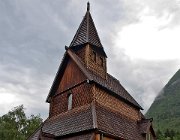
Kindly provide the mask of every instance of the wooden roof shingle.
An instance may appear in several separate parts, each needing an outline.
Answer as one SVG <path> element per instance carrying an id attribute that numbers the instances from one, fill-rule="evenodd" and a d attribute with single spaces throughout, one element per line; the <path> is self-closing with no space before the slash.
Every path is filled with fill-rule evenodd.
<path id="1" fill-rule="evenodd" d="M 99 37 L 94 23 L 90 13 L 90 8 L 88 9 L 87 7 L 87 11 L 77 31 L 70 45 L 70 47 L 71 47 L 84 44 L 87 43 L 92 44 L 90 45 L 94 45 L 98 47 L 102 47 L 102 45 Z"/>
<path id="2" fill-rule="evenodd" d="M 46 120 L 43 125 L 41 130 L 43 131 L 41 132 L 48 134 L 53 135 L 56 137 L 61 137 L 74 134 L 80 131 L 82 135 L 84 131 L 94 130 L 102 132 L 106 134 L 129 140 L 144 140 L 141 129 L 144 129 L 137 121 L 129 119 L 121 114 L 108 109 L 108 108 L 98 103 L 94 102 L 93 103 L 83 106 L 79 108 L 74 108 L 76 109 L 61 114 L 59 115 Z"/>
<path id="3" fill-rule="evenodd" d="M 71 134 L 84 131 L 87 130 L 93 129 L 93 120 L 91 106 L 89 105 L 85 106 L 83 106 L 68 112 L 63 113 L 59 115 L 46 120 L 42 128 L 43 133 L 47 133 L 53 135 L 57 137 L 58 136 L 63 136 L 69 134 Z"/>

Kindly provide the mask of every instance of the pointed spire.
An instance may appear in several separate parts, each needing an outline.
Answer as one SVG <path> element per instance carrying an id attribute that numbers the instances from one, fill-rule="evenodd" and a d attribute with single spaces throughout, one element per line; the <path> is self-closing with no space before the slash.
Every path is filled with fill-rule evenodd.
<path id="1" fill-rule="evenodd" d="M 90 4 L 91 3 L 87 2 L 87 11 L 90 11 Z"/>
<path id="2" fill-rule="evenodd" d="M 90 12 L 90 4 L 88 1 L 87 6 L 87 11 L 77 31 L 70 45 L 70 47 L 71 47 L 84 44 L 87 43 L 88 43 L 95 46 L 100 47 L 102 47 L 101 41 L 100 40 L 95 26 L 92 18 Z"/>

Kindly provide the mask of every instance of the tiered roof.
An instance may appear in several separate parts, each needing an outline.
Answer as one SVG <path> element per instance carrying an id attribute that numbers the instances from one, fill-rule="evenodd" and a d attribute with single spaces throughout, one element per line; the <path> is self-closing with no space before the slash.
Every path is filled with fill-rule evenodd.
<path id="1" fill-rule="evenodd" d="M 117 138 L 132 140 L 144 140 L 144 134 L 148 133 L 149 128 L 154 132 L 152 126 L 152 120 L 148 120 L 142 117 L 142 120 L 133 120 L 127 117 L 122 114 L 118 113 L 99 103 L 95 101 L 91 102 L 93 103 L 87 105 L 81 106 L 60 114 L 47 119 L 42 125 L 29 139 L 37 139 L 40 133 L 42 135 L 47 135 L 53 138 L 61 138 L 76 134 L 83 134 L 82 139 L 90 139 L 94 138 L 94 134 L 90 132 L 94 131 L 99 132 L 113 136 Z M 92 71 L 86 67 L 85 62 L 75 53 L 75 49 L 83 47 L 87 42 L 92 47 L 106 56 L 101 43 L 97 32 L 92 18 L 90 12 L 90 7 L 88 2 L 87 11 L 69 47 L 70 48 L 66 47 L 66 51 L 63 58 L 49 93 L 46 101 L 50 103 L 51 102 L 51 98 L 55 95 L 69 59 L 75 62 L 78 67 L 86 77 L 86 80 L 81 82 L 93 83 L 97 86 L 107 91 L 107 93 L 132 106 L 138 110 L 142 108 L 135 100 L 125 89 L 116 78 L 107 73 L 106 78 L 103 78 Z M 77 139 L 81 139 L 79 136 Z"/>

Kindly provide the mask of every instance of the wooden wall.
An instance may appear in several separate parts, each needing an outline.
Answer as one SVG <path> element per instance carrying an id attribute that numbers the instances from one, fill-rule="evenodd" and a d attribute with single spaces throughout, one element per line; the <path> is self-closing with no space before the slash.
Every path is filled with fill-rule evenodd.
<path id="1" fill-rule="evenodd" d="M 57 91 L 57 93 L 59 93 L 65 90 L 66 90 L 71 87 L 85 80 L 87 78 L 84 75 L 73 60 L 69 59 L 69 61 L 67 65 L 63 74 L 63 76 L 60 82 L 59 87 Z"/>
<path id="2" fill-rule="evenodd" d="M 69 93 L 72 93 L 72 109 L 77 107 L 85 105 L 91 103 L 93 99 L 92 98 L 92 87 L 87 83 L 83 83 L 85 84 L 82 84 L 76 87 L 61 94 L 57 94 L 57 95 L 53 97 L 50 105 L 50 113 L 49 115 L 50 117 L 55 116 L 63 112 L 64 112 L 68 111 L 68 97 Z"/>
<path id="3" fill-rule="evenodd" d="M 82 60 L 82 61 L 86 62 L 86 56 L 87 46 L 82 46 L 82 48 L 77 51 L 76 50 L 76 55 L 78 55 Z"/>
<path id="4" fill-rule="evenodd" d="M 106 64 L 106 60 L 105 56 L 100 55 L 100 54 L 95 51 L 94 51 L 93 50 L 89 44 L 85 45 L 87 46 L 82 46 L 82 48 L 77 51 L 76 52 L 76 53 L 81 59 L 89 69 L 90 69 L 97 74 L 104 78 L 106 78 L 107 71 Z M 93 52 L 96 54 L 96 58 L 94 61 L 93 57 L 94 59 L 93 55 Z M 102 65 L 101 60 L 103 60 L 103 64 Z"/>
<path id="5" fill-rule="evenodd" d="M 104 78 L 106 78 L 107 71 L 106 68 L 106 59 L 105 57 L 100 55 L 96 52 L 95 51 L 96 55 L 96 59 L 94 62 L 93 57 L 93 51 L 89 45 L 87 48 L 88 49 L 87 54 L 87 67 L 99 75 Z M 102 67 L 100 60 L 101 62 L 101 57 L 103 60 L 103 65 Z"/>
<path id="6" fill-rule="evenodd" d="M 110 109 L 118 112 L 133 120 L 138 120 L 142 119 L 140 117 L 140 111 L 131 106 L 126 103 L 125 103 L 122 101 L 121 101 L 115 97 L 109 94 L 104 90 L 101 89 L 94 85 L 93 89 L 93 93 L 95 100 L 99 103 L 104 105 L 105 106 L 110 108 Z"/>

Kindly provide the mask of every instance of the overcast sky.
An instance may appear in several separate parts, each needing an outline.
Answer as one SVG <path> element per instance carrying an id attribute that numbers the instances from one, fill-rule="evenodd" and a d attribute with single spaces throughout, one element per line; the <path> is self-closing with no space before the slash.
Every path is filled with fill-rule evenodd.
<path id="1" fill-rule="evenodd" d="M 15 106 L 23 104 L 28 114 L 36 114 L 40 113 L 43 118 L 48 117 L 48 105 L 45 101 L 63 55 L 65 51 L 64 46 L 69 45 L 86 11 L 86 5 L 87 1 L 81 0 L 0 0 L 0 116 L 4 114 Z M 173 75 L 180 67 L 180 13 L 180 0 L 111 0 L 90 0 L 91 7 L 90 11 L 93 18 L 102 43 L 107 54 L 108 58 L 108 72 L 117 78 L 121 83 L 140 104 L 144 108 L 144 112 L 148 109 L 154 99 L 163 87 Z"/>

